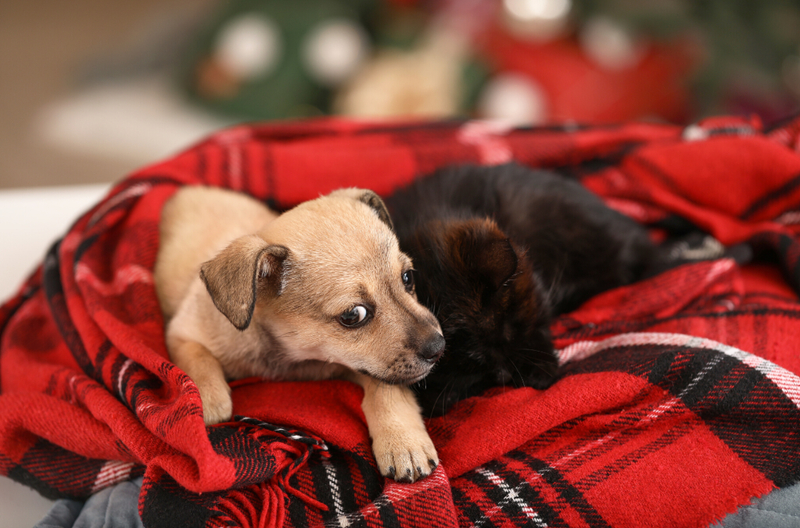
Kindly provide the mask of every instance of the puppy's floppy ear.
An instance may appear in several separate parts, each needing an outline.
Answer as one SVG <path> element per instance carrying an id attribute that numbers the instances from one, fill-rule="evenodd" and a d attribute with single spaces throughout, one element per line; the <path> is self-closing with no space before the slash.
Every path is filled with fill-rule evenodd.
<path id="1" fill-rule="evenodd" d="M 384 222 L 392 231 L 394 231 L 393 222 L 386 206 L 380 197 L 374 192 L 370 190 L 364 190 L 360 197 L 358 199 L 372 208 L 377 214 L 380 220 Z"/>
<path id="2" fill-rule="evenodd" d="M 475 259 L 477 269 L 490 286 L 496 290 L 509 280 L 516 271 L 518 266 L 518 259 L 517 254 L 509 239 L 498 232 L 489 232 L 478 235 Z"/>
<path id="3" fill-rule="evenodd" d="M 337 190 L 332 192 L 331 196 L 337 195 L 351 198 L 364 203 L 374 210 L 380 220 L 386 224 L 390 229 L 394 231 L 393 222 L 386 206 L 380 197 L 374 192 L 370 190 L 357 188 L 346 188 Z"/>
<path id="4" fill-rule="evenodd" d="M 249 325 L 254 311 L 259 281 L 269 281 L 278 293 L 284 269 L 283 265 L 290 251 L 282 245 L 271 245 L 256 235 L 248 235 L 236 239 L 216 256 L 202 265 L 200 274 L 216 307 L 238 330 L 245 330 Z"/>

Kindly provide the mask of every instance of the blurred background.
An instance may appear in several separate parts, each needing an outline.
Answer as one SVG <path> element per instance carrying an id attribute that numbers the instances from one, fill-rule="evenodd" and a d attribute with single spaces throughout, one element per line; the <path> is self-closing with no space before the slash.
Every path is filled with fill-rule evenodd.
<path id="1" fill-rule="evenodd" d="M 684 124 L 712 114 L 757 114 L 767 123 L 791 114 L 800 104 L 800 4 L 795 0 L 417 0 L 123 0 L 0 1 L 0 188 L 107 182 L 116 180 L 135 168 L 175 152 L 218 127 L 244 120 L 293 118 L 332 114 L 371 118 L 451 116 L 506 119 L 520 125 L 573 122 L 606 123 L 642 119 Z"/>

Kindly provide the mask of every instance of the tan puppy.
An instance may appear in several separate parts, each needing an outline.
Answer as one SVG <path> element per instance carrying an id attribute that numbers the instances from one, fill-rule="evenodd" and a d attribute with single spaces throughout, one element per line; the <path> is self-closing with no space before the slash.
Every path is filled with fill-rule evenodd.
<path id="1" fill-rule="evenodd" d="M 363 408 L 381 474 L 403 481 L 413 481 L 430 473 L 438 463 L 437 453 L 426 431 L 414 395 L 407 386 L 425 377 L 445 347 L 436 317 L 416 301 L 410 260 L 400 249 L 384 204 L 374 192 L 360 189 L 341 190 L 300 205 L 279 216 L 254 199 L 235 192 L 207 187 L 186 187 L 178 191 L 162 209 L 161 244 L 155 268 L 156 288 L 167 325 L 166 339 L 172 361 L 192 378 L 199 390 L 206 424 L 210 425 L 231 419 L 233 409 L 227 380 L 254 375 L 283 380 L 346 378 L 364 387 Z"/>

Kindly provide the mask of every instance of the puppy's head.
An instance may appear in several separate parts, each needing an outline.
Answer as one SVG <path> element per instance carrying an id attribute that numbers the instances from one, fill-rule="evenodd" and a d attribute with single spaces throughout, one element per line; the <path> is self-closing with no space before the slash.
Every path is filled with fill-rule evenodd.
<path id="1" fill-rule="evenodd" d="M 442 414 L 454 403 L 495 386 L 528 386 L 542 389 L 552 382 L 557 366 L 549 331 L 549 309 L 545 294 L 537 274 L 532 270 L 526 257 L 490 219 L 455 219 L 431 221 L 419 226 L 403 243 L 414 259 L 421 276 L 418 286 L 419 299 L 425 304 L 434 307 L 442 326 L 447 348 L 435 375 L 426 380 L 427 390 L 420 396 L 427 413 Z"/>
<path id="2" fill-rule="evenodd" d="M 444 342 L 439 325 L 434 315 L 417 301 L 411 259 L 400 251 L 388 211 L 374 192 L 358 189 L 344 189 L 302 204 L 283 214 L 258 233 L 237 239 L 213 259 L 202 265 L 201 275 L 217 308 L 240 330 L 254 327 L 262 339 L 269 341 L 272 359 L 264 357 L 265 365 L 277 356 L 289 362 L 317 361 L 337 363 L 391 383 L 412 383 L 423 378 L 443 352 Z"/>

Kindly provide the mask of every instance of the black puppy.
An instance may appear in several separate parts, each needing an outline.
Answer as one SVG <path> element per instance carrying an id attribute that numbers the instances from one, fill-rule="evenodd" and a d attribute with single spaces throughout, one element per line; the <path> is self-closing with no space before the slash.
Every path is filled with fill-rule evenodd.
<path id="1" fill-rule="evenodd" d="M 572 310 L 598 292 L 638 280 L 650 265 L 655 251 L 645 229 L 629 218 L 607 207 L 598 197 L 574 181 L 550 172 L 510 164 L 496 167 L 465 166 L 446 168 L 394 193 L 387 201 L 402 249 L 412 257 L 417 274 L 417 297 L 439 317 L 446 342 L 446 351 L 437 368 L 416 387 L 426 415 L 444 414 L 452 404 L 495 386 L 547 388 L 553 381 L 558 367 L 549 330 L 552 316 Z"/>

